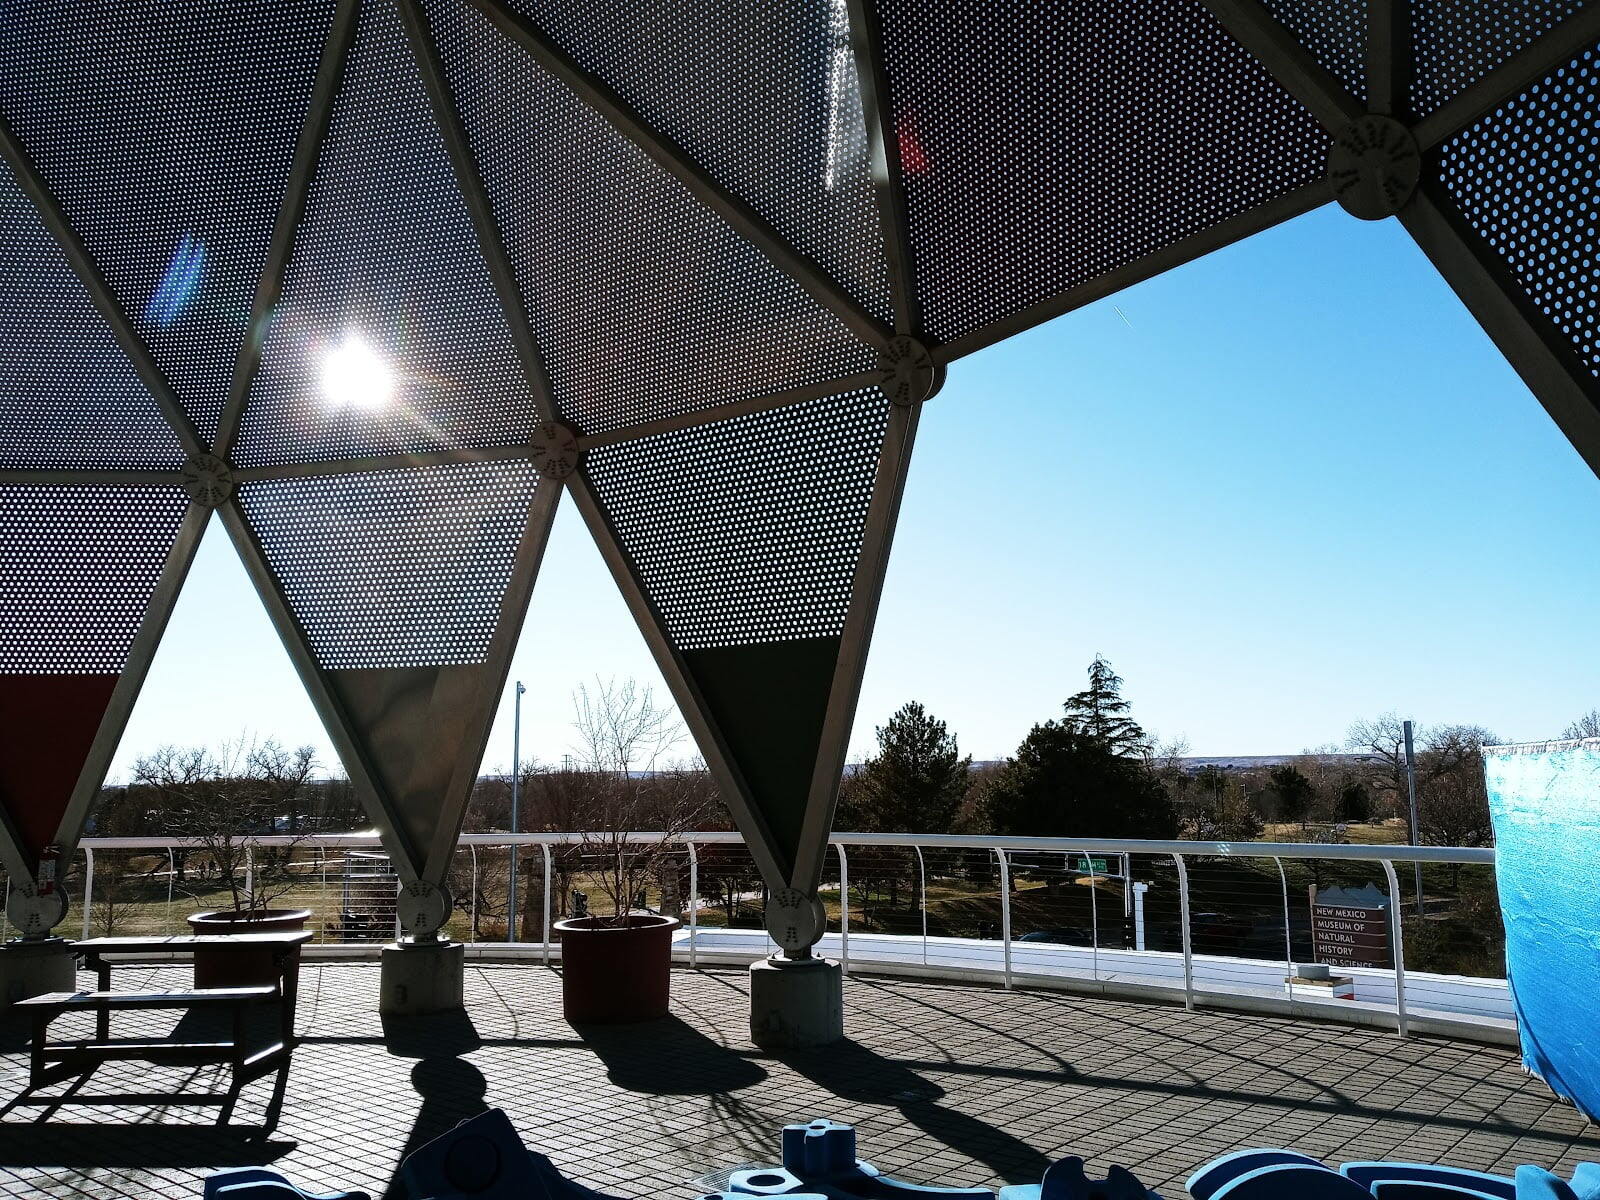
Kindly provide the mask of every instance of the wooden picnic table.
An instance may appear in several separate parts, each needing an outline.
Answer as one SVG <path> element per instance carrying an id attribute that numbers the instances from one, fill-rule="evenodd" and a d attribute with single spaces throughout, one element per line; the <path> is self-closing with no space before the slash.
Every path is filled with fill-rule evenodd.
<path id="1" fill-rule="evenodd" d="M 74 952 L 84 960 L 85 967 L 96 972 L 99 991 L 111 991 L 111 969 L 118 958 L 167 954 L 190 955 L 199 950 L 216 951 L 239 954 L 267 952 L 271 959 L 283 1000 L 284 1045 L 292 1044 L 298 972 L 293 969 L 298 960 L 298 948 L 312 939 L 312 931 L 298 930 L 229 935 L 115 936 L 86 939 L 74 943 Z M 102 1019 L 101 1038 L 106 1036 Z"/>
<path id="2" fill-rule="evenodd" d="M 89 1076 L 102 1062 L 127 1059 L 174 1063 L 225 1062 L 232 1066 L 233 1084 L 226 1101 L 228 1110 L 243 1083 L 286 1066 L 295 1041 L 294 1028 L 298 950 L 313 934 L 303 930 L 255 934 L 93 938 L 75 943 L 74 950 L 97 975 L 97 987 L 93 992 L 53 993 L 18 1001 L 17 1007 L 29 1009 L 33 1018 L 29 1092 L 63 1079 Z M 147 991 L 118 991 L 112 988 L 112 969 L 134 957 L 190 955 L 201 949 L 211 952 L 269 954 L 277 976 L 273 983 L 250 987 L 196 988 Z M 188 1011 L 219 1008 L 232 1013 L 232 1040 L 200 1042 L 113 1039 L 110 1035 L 110 1013 L 114 1010 L 170 1009 Z M 279 1010 L 279 1041 L 251 1052 L 246 1042 L 246 1016 L 252 1005 L 276 1003 Z M 74 1011 L 96 1012 L 96 1037 L 52 1044 L 48 1039 L 48 1026 L 57 1016 Z"/>

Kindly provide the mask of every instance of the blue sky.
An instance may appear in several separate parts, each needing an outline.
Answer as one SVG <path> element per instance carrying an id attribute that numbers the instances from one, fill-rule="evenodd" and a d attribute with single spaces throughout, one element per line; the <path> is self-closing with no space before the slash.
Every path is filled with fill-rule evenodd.
<path id="1" fill-rule="evenodd" d="M 1185 736 L 1195 754 L 1280 753 L 1341 739 L 1351 720 L 1392 709 L 1425 723 L 1472 721 L 1513 740 L 1550 737 L 1600 700 L 1600 639 L 1593 637 L 1600 559 L 1594 552 L 1600 485 L 1395 221 L 1367 224 L 1328 207 L 956 363 L 924 414 L 852 743 L 855 753 L 870 750 L 874 729 L 904 700 L 922 700 L 977 758 L 1002 757 L 1082 683 L 1085 664 L 1099 651 L 1124 675 L 1136 718 L 1164 737 Z M 326 738 L 220 527 L 209 531 L 120 748 L 113 778 L 153 746 L 253 734 L 328 748 Z M 523 753 L 556 760 L 571 746 L 571 690 L 593 676 L 632 676 L 666 690 L 575 511 L 563 503 L 512 672 L 524 680 Z M 484 761 L 487 768 L 511 762 L 510 688 Z"/>

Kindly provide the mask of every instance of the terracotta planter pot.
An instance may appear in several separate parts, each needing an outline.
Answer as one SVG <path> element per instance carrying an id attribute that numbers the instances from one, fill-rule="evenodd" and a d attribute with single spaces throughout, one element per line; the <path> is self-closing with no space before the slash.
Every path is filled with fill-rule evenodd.
<path id="1" fill-rule="evenodd" d="M 201 949 L 194 954 L 194 987 L 201 988 L 258 986 L 278 982 L 271 951 L 209 951 Z M 313 914 L 309 910 L 268 910 L 250 912 L 222 910 L 192 914 L 186 920 L 195 935 L 225 935 L 300 931 Z M 299 948 L 295 947 L 288 960 L 287 971 L 291 977 L 298 978 Z"/>
<path id="2" fill-rule="evenodd" d="M 669 1006 L 672 933 L 682 924 L 675 918 L 646 914 L 635 916 L 632 926 L 612 926 L 607 918 L 588 917 L 563 920 L 553 926 L 561 936 L 564 1017 L 573 1024 L 615 1024 L 648 1021 L 666 1016 Z"/>

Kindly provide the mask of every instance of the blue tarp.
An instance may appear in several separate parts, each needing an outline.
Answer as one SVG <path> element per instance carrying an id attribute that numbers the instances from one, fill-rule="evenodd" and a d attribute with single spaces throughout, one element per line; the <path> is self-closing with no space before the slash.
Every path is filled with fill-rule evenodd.
<path id="1" fill-rule="evenodd" d="M 1505 928 L 1508 977 L 1518 1019 L 1524 1064 L 1592 1119 L 1600 1119 L 1600 739 L 1485 749 L 1486 779 L 1496 842 L 1496 873 Z"/>

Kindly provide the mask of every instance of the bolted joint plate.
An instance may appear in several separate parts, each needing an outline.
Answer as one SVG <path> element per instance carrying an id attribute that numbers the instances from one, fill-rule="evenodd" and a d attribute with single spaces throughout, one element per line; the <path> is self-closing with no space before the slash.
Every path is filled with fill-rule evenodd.
<path id="1" fill-rule="evenodd" d="M 445 924 L 453 909 L 453 900 L 448 890 L 433 882 L 417 879 L 402 885 L 397 898 L 397 917 L 402 935 L 413 941 L 425 941 L 431 939 Z"/>
<path id="2" fill-rule="evenodd" d="M 33 881 L 12 884 L 5 906 L 6 915 L 11 925 L 26 939 L 43 938 L 65 917 L 68 907 L 68 898 L 59 887 L 43 894 Z"/>
<path id="3" fill-rule="evenodd" d="M 187 459 L 182 470 L 183 487 L 192 501 L 206 507 L 214 509 L 226 502 L 234 493 L 234 482 L 228 464 L 213 454 L 194 454 Z"/>
<path id="4" fill-rule="evenodd" d="M 535 426 L 529 438 L 530 456 L 541 477 L 560 481 L 571 475 L 579 463 L 580 453 L 576 433 L 565 425 L 557 422 L 546 422 Z"/>
<path id="5" fill-rule="evenodd" d="M 1327 163 L 1328 179 L 1338 203 L 1350 214 L 1364 220 L 1380 220 L 1398 213 L 1413 195 L 1421 177 L 1421 157 L 1415 139 L 1403 125 L 1389 117 L 1370 113 L 1349 124 L 1336 138 L 1329 151 Z"/>
<path id="6" fill-rule="evenodd" d="M 903 334 L 892 338 L 880 352 L 878 360 L 879 386 L 892 403 L 903 407 L 921 403 L 936 393 L 943 380 L 943 370 L 935 364 L 926 346 L 917 339 Z"/>
<path id="7" fill-rule="evenodd" d="M 810 947 L 820 940 L 826 930 L 826 911 L 819 897 L 790 886 L 771 892 L 764 914 L 767 931 L 789 959 L 807 956 Z"/>

